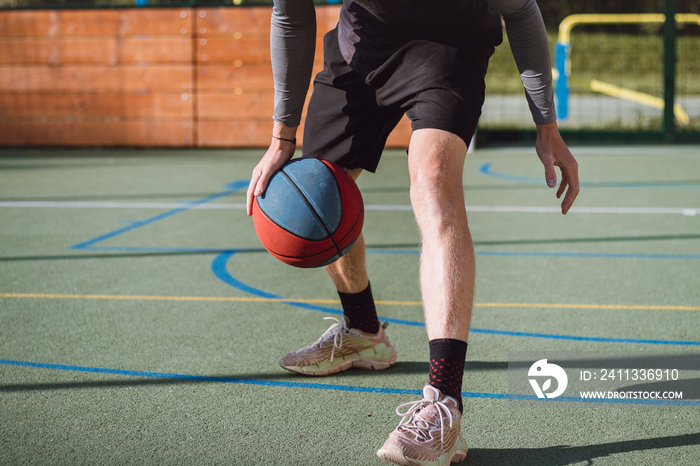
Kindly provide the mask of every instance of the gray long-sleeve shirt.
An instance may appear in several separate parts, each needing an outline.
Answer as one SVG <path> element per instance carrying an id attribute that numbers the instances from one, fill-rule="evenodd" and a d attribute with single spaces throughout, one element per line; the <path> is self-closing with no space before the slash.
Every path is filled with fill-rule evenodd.
<path id="1" fill-rule="evenodd" d="M 313 0 L 275 0 L 272 14 L 270 39 L 275 95 L 274 120 L 287 126 L 294 127 L 300 125 L 302 109 L 311 77 L 316 41 L 316 21 Z M 543 124 L 557 120 L 553 97 L 550 50 L 543 20 L 535 0 L 485 0 L 503 16 L 512 52 L 519 70 L 534 123 Z M 379 0 L 346 0 L 346 3 L 363 3 L 371 11 L 378 11 L 383 17 L 379 21 L 389 21 L 398 11 L 413 12 L 418 4 L 425 8 L 425 0 Z"/>

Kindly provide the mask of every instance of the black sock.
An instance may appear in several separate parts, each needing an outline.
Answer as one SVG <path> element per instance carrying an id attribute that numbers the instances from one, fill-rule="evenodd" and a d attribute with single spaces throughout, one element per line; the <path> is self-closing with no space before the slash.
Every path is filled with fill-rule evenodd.
<path id="1" fill-rule="evenodd" d="M 430 354 L 430 367 L 429 384 L 438 389 L 445 395 L 455 398 L 458 401 L 460 413 L 463 409 L 461 393 L 467 347 L 467 343 L 463 341 L 454 339 L 436 339 L 429 342 Z"/>
<path id="2" fill-rule="evenodd" d="M 345 317 L 348 319 L 348 327 L 360 330 L 367 333 L 376 334 L 379 330 L 380 324 L 378 319 L 374 301 L 372 294 L 370 285 L 368 284 L 367 288 L 363 291 L 357 294 L 338 292 L 344 312 Z"/>

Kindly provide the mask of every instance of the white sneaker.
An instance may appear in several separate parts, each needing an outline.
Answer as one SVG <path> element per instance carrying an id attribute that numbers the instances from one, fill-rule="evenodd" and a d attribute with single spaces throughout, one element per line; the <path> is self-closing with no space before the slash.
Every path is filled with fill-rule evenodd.
<path id="1" fill-rule="evenodd" d="M 385 329 L 388 323 L 384 323 L 379 329 L 378 334 L 369 334 L 356 329 L 348 328 L 346 319 L 337 319 L 333 317 L 325 317 L 336 321 L 313 345 L 302 348 L 298 351 L 289 353 L 282 358 L 279 363 L 282 368 L 305 375 L 322 376 L 337 373 L 354 367 L 371 370 L 387 369 L 396 362 L 397 357 L 396 352 L 386 336 Z"/>
<path id="2" fill-rule="evenodd" d="M 430 385 L 426 385 L 423 390 L 423 399 L 403 404 L 397 407 L 396 411 L 398 415 L 403 416 L 398 426 L 390 435 L 388 439 L 376 454 L 380 457 L 394 464 L 412 466 L 447 465 L 464 461 L 468 449 L 466 441 L 461 437 L 460 428 L 461 414 L 458 408 L 458 403 L 456 399 L 442 394 L 440 390 Z M 405 412 L 400 411 L 404 406 L 408 408 Z"/>

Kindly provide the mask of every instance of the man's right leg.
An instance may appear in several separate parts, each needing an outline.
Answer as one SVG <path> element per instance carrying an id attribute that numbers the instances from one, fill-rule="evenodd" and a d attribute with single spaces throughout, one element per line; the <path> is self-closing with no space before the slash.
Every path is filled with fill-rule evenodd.
<path id="1" fill-rule="evenodd" d="M 357 329 L 369 334 L 375 334 L 379 333 L 380 323 L 377 316 L 376 309 L 369 282 L 366 266 L 364 236 L 360 234 L 353 248 L 337 261 L 324 268 L 333 282 L 338 292 L 346 321 L 349 328 Z M 349 175 L 356 181 L 363 169 L 348 170 Z"/>
<path id="2" fill-rule="evenodd" d="M 325 267 L 326 271 L 332 280 L 339 292 L 351 294 L 359 293 L 367 288 L 369 282 L 366 268 L 364 239 L 361 233 L 352 249 L 347 253 L 335 262 Z M 363 169 L 354 169 L 346 171 L 356 182 Z"/>

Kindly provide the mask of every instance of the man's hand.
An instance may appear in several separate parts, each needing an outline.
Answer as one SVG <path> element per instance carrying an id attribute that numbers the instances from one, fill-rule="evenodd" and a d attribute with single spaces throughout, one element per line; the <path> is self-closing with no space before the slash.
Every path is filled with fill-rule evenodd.
<path id="1" fill-rule="evenodd" d="M 545 178 L 548 186 L 551 188 L 555 187 L 557 183 L 557 176 L 554 166 L 559 167 L 562 177 L 561 183 L 556 194 L 557 198 L 561 198 L 562 194 L 566 191 L 564 198 L 561 205 L 562 213 L 566 214 L 574 202 L 579 192 L 578 164 L 567 147 L 560 135 L 555 121 L 549 124 L 537 125 L 537 134 L 536 151 L 545 168 Z"/>
<path id="2" fill-rule="evenodd" d="M 247 193 L 246 207 L 248 216 L 252 215 L 252 208 L 255 197 L 259 196 L 263 194 L 272 175 L 282 167 L 294 154 L 296 147 L 296 143 L 290 141 L 295 140 L 296 128 L 286 127 L 276 122 L 274 123 L 272 143 L 261 160 L 253 170 Z"/>

